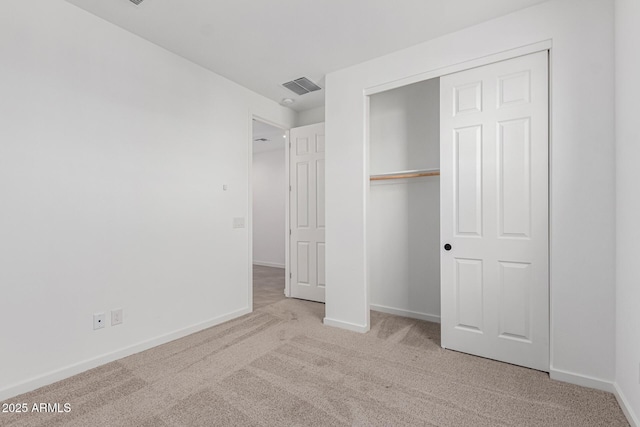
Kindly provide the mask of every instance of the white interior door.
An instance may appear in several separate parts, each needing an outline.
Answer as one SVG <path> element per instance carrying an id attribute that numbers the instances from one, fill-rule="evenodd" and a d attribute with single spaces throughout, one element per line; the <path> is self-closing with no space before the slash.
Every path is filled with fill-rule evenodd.
<path id="1" fill-rule="evenodd" d="M 548 165 L 548 75 L 547 52 L 541 52 L 441 77 L 441 269 L 442 347 L 545 371 L 549 371 Z"/>
<path id="2" fill-rule="evenodd" d="M 291 129 L 290 138 L 290 220 L 291 227 L 290 236 L 291 297 L 321 302 L 325 302 L 325 152 L 324 123 Z"/>

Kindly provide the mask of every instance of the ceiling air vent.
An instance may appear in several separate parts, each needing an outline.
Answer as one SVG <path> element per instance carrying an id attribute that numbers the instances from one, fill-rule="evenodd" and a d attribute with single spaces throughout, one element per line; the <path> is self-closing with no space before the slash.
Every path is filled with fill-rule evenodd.
<path id="1" fill-rule="evenodd" d="M 138 4 L 142 3 L 143 0 L 129 0 L 136 5 L 140 5 Z"/>
<path id="2" fill-rule="evenodd" d="M 302 77 L 292 81 L 284 83 L 283 86 L 290 90 L 299 95 L 303 95 L 315 91 L 322 89 L 316 84 L 307 78 L 306 77 Z"/>

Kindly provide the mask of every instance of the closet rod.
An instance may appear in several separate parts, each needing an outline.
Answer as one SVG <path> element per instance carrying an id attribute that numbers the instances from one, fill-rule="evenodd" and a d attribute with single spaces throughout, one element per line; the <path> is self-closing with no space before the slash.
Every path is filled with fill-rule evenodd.
<path id="1" fill-rule="evenodd" d="M 381 180 L 400 179 L 435 176 L 441 175 L 439 169 L 434 169 L 430 170 L 404 171 L 393 173 L 377 175 L 371 175 L 370 178 L 371 181 Z"/>

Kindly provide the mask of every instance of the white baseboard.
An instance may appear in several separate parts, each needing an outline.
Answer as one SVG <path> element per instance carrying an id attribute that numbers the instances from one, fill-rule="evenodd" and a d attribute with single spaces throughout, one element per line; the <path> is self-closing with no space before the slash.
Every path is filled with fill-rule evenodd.
<path id="1" fill-rule="evenodd" d="M 613 392 L 617 400 L 631 427 L 640 427 L 640 418 L 634 413 L 632 408 L 627 399 L 620 389 L 616 382 L 613 383 L 614 390 Z"/>
<path id="2" fill-rule="evenodd" d="M 5 400 L 70 377 L 94 368 L 131 355 L 183 337 L 191 334 L 225 322 L 251 312 L 251 308 L 244 308 L 194 325 L 127 347 L 47 373 L 20 383 L 9 386 L 0 390 L 0 401 Z"/>
<path id="3" fill-rule="evenodd" d="M 417 312 L 401 309 L 399 309 L 382 305 L 370 304 L 370 309 L 376 311 L 400 316 L 410 318 L 416 319 L 423 320 L 436 323 L 440 323 L 440 315 L 433 315 L 425 313 Z"/>
<path id="4" fill-rule="evenodd" d="M 596 389 L 612 393 L 616 399 L 631 427 L 640 427 L 640 423 L 638 418 L 625 396 L 616 383 L 592 377 L 551 368 L 549 372 L 551 379 Z"/>
<path id="5" fill-rule="evenodd" d="M 261 261 L 253 261 L 253 265 L 263 266 L 268 267 L 280 268 L 284 269 L 285 268 L 285 264 L 274 263 Z"/>
<path id="6" fill-rule="evenodd" d="M 551 368 L 549 373 L 551 379 L 569 383 L 581 386 L 600 390 L 612 393 L 614 392 L 614 387 L 613 382 L 588 376 L 557 369 Z"/>
<path id="7" fill-rule="evenodd" d="M 325 317 L 323 321 L 324 325 L 348 330 L 361 333 L 365 333 L 369 331 L 369 325 L 360 325 L 333 319 Z"/>

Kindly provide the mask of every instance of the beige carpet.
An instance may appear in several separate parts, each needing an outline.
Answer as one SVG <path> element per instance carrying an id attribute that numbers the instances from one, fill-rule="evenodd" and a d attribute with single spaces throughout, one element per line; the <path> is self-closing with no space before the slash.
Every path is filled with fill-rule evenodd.
<path id="1" fill-rule="evenodd" d="M 285 280 L 285 270 L 282 268 L 269 267 L 254 265 L 253 268 L 254 288 L 253 303 L 254 310 L 277 302 L 286 299 L 284 294 Z"/>
<path id="2" fill-rule="evenodd" d="M 324 305 L 303 301 L 282 299 L 243 317 L 101 367 L 10 400 L 14 402 L 70 402 L 73 411 L 65 414 L 0 414 L 1 426 L 252 426 L 628 426 L 624 416 L 611 394 L 553 381 L 544 373 L 441 349 L 439 345 L 439 325 L 372 312 L 372 331 L 365 335 L 322 326 Z"/>

